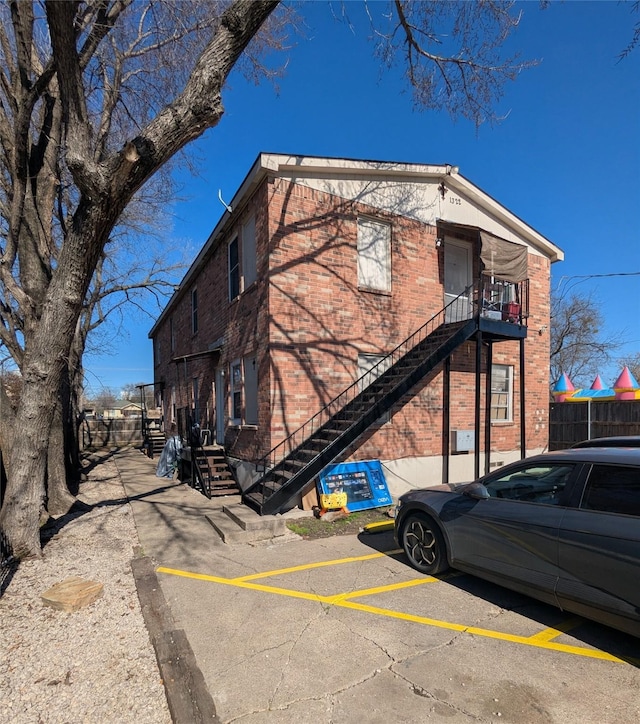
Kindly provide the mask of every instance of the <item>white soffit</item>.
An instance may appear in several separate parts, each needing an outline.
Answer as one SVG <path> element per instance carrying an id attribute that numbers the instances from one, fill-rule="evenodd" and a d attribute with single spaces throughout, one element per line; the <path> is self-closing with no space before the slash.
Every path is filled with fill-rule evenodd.
<path id="1" fill-rule="evenodd" d="M 512 212 L 458 173 L 454 167 L 445 164 L 431 165 L 268 154 L 263 154 L 263 168 L 271 170 L 278 177 L 287 178 L 304 185 L 351 200 L 364 203 L 432 225 L 441 220 L 482 228 L 516 243 L 525 243 L 531 246 L 533 251 L 549 257 L 552 262 L 560 261 L 565 257 L 562 250 Z M 442 182 L 446 188 L 444 197 L 439 189 Z"/>

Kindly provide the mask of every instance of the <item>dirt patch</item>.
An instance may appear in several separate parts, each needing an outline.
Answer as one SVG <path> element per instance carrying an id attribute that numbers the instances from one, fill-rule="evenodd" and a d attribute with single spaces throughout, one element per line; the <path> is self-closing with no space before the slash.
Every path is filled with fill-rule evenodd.
<path id="1" fill-rule="evenodd" d="M 293 520 L 287 523 L 288 529 L 306 539 L 314 539 L 342 535 L 357 534 L 363 530 L 367 524 L 383 522 L 392 524 L 392 519 L 389 514 L 394 508 L 377 508 L 375 509 L 350 513 L 345 516 L 334 519 L 334 513 L 328 513 L 320 518 L 311 517 Z"/>

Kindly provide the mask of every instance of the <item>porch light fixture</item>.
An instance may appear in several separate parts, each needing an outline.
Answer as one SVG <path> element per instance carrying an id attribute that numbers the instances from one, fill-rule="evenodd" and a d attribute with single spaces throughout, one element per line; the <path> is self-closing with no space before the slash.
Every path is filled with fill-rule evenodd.
<path id="1" fill-rule="evenodd" d="M 440 248 L 441 247 L 443 243 L 443 239 L 439 237 L 437 238 L 436 239 L 435 244 L 436 248 Z"/>

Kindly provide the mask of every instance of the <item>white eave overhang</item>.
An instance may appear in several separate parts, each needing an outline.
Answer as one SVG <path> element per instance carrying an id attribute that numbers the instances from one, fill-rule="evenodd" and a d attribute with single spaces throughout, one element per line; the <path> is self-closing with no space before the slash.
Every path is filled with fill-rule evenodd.
<path id="1" fill-rule="evenodd" d="M 510 228 L 535 248 L 549 258 L 552 263 L 564 260 L 564 252 L 557 246 L 485 192 L 458 173 L 447 175 L 444 180 L 447 187 L 475 202 L 479 206 Z"/>
<path id="2" fill-rule="evenodd" d="M 269 175 L 286 178 L 307 177 L 337 178 L 364 178 L 371 177 L 392 179 L 397 181 L 416 182 L 434 180 L 441 180 L 446 187 L 465 196 L 509 227 L 553 262 L 565 259 L 562 250 L 478 187 L 459 174 L 457 168 L 449 164 L 419 164 L 321 157 L 267 153 L 260 153 L 229 204 L 233 212 L 225 211 L 149 333 L 151 339 L 157 328 L 170 313 L 176 303 L 190 286 L 193 279 L 198 273 L 232 217 L 259 183 Z"/>

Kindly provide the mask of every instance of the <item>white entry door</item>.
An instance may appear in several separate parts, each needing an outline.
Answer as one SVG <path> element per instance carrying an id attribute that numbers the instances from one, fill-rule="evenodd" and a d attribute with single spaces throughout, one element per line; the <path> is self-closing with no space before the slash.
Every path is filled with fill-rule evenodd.
<path id="1" fill-rule="evenodd" d="M 469 242 L 445 240 L 444 249 L 444 302 L 447 306 L 457 298 L 457 302 L 448 309 L 445 321 L 450 322 L 465 320 L 472 316 L 472 307 L 470 294 L 459 296 L 472 285 L 472 246 Z"/>
<path id="2" fill-rule="evenodd" d="M 224 445 L 225 425 L 225 402 L 224 373 L 221 367 L 215 370 L 215 431 L 216 443 L 220 445 Z"/>

